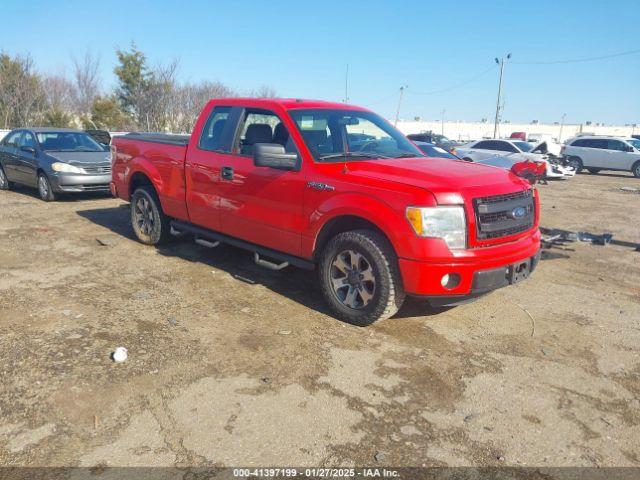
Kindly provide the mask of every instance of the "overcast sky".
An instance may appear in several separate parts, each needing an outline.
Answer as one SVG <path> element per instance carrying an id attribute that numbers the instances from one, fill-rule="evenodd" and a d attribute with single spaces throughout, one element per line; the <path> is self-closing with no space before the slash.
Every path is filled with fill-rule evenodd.
<path id="1" fill-rule="evenodd" d="M 218 80 L 241 92 L 267 85 L 274 87 L 280 96 L 342 100 L 345 94 L 345 67 L 349 64 L 349 102 L 369 107 L 390 118 L 395 114 L 400 86 L 408 85 L 400 117 L 437 119 L 444 108 L 446 118 L 473 121 L 494 116 L 498 79 L 494 57 L 512 53 L 504 78 L 505 120 L 526 122 L 536 119 L 546 122 L 558 121 L 564 112 L 568 122 L 640 123 L 640 52 L 596 61 L 542 65 L 533 63 L 584 59 L 640 50 L 639 0 L 617 1 L 405 1 L 243 1 L 179 0 L 85 2 L 81 1 L 3 0 L 0 48 L 9 53 L 30 53 L 41 72 L 70 72 L 71 55 L 82 56 L 87 49 L 99 53 L 104 88 L 114 86 L 115 47 L 127 47 L 133 40 L 153 64 L 179 58 L 182 81 Z"/>

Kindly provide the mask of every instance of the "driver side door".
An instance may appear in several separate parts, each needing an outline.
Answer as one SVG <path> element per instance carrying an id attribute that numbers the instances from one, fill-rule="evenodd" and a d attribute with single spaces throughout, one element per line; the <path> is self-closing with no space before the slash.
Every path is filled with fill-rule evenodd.
<path id="1" fill-rule="evenodd" d="M 224 233 L 243 240 L 297 256 L 301 255 L 303 220 L 303 201 L 306 184 L 303 165 L 297 170 L 284 170 L 268 167 L 255 166 L 253 158 L 253 146 L 257 143 L 277 143 L 284 146 L 287 152 L 298 152 L 288 129 L 280 117 L 275 112 L 268 110 L 246 108 L 242 114 L 232 152 L 223 159 L 220 170 L 220 219 L 221 229 Z"/>
<path id="2" fill-rule="evenodd" d="M 38 147 L 34 135 L 28 131 L 23 131 L 18 144 L 16 169 L 19 175 L 20 181 L 22 183 L 29 186 L 37 186 L 38 154 Z M 25 149 L 33 149 L 29 151 Z"/>

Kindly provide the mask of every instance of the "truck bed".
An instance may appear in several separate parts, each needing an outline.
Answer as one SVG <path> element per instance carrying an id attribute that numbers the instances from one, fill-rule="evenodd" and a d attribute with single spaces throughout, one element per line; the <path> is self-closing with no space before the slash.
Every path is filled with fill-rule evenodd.
<path id="1" fill-rule="evenodd" d="M 184 146 L 188 145 L 190 139 L 190 135 L 171 134 L 143 132 L 131 132 L 123 136 L 126 137 L 131 137 L 136 140 L 141 141 L 156 143 L 168 144 Z"/>

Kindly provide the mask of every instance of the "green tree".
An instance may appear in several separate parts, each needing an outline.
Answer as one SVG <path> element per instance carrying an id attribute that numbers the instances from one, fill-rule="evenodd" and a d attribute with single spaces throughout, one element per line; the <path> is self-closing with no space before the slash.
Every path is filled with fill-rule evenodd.
<path id="1" fill-rule="evenodd" d="M 118 79 L 118 86 L 116 90 L 116 96 L 121 107 L 124 111 L 133 115 L 138 118 L 141 113 L 142 102 L 149 87 L 152 80 L 152 75 L 148 70 L 146 56 L 132 43 L 128 51 L 117 49 L 116 52 L 119 64 L 115 67 L 114 72 Z"/>
<path id="2" fill-rule="evenodd" d="M 131 119 L 121 108 L 117 99 L 112 96 L 107 97 L 96 97 L 91 107 L 91 115 L 90 120 L 84 117 L 83 122 L 85 128 L 92 128 L 118 130 L 127 130 L 131 125 Z"/>
<path id="3" fill-rule="evenodd" d="M 50 110 L 45 113 L 44 118 L 44 124 L 52 127 L 67 128 L 71 127 L 72 119 L 71 115 L 60 110 Z"/>

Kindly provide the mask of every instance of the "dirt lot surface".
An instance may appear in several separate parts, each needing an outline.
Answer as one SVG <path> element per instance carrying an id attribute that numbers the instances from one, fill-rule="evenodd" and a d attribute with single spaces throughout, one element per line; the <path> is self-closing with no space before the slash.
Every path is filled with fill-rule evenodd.
<path id="1" fill-rule="evenodd" d="M 586 466 L 640 466 L 640 251 L 640 194 L 619 190 L 622 186 L 640 188 L 640 181 L 627 175 L 585 175 L 541 187 L 544 227 L 614 234 L 614 243 L 605 247 L 576 242 L 549 248 L 531 280 L 501 290 L 475 303 L 444 311 L 434 311 L 417 301 L 409 301 L 399 316 L 367 328 L 352 327 L 327 315 L 313 273 L 289 268 L 276 274 L 253 265 L 251 254 L 226 246 L 212 250 L 187 242 L 156 250 L 133 241 L 126 204 L 118 200 L 84 196 L 46 205 L 26 189 L 0 193 L 0 465 L 332 466 L 336 465 L 451 466 L 469 465 Z M 108 358 L 116 346 L 127 347 L 129 359 L 116 365 Z"/>

